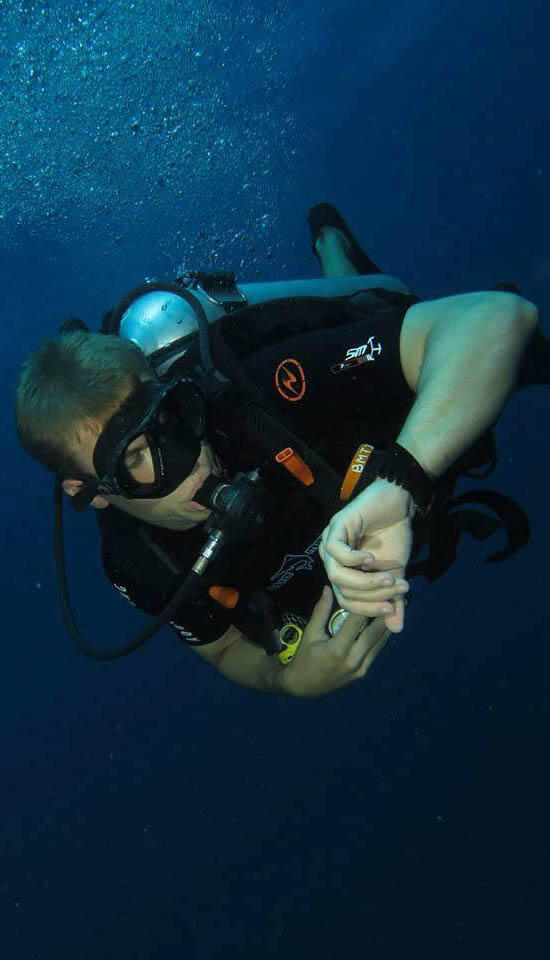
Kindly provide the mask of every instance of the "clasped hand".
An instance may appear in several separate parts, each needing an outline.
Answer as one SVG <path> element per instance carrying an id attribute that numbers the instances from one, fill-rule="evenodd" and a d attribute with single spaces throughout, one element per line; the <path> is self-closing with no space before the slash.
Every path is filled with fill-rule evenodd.
<path id="1" fill-rule="evenodd" d="M 412 520 L 414 509 L 411 495 L 402 488 L 386 480 L 378 479 L 333 517 L 323 532 L 319 551 L 336 597 L 341 606 L 353 613 L 369 617 L 383 617 L 387 629 L 394 633 L 401 632 L 404 624 L 404 597 L 410 587 L 404 578 L 412 547 Z"/>

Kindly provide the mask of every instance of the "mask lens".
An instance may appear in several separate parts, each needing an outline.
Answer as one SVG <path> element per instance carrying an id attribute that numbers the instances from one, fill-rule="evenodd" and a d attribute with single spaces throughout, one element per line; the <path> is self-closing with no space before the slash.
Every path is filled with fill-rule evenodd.
<path id="1" fill-rule="evenodd" d="M 205 406 L 204 397 L 195 384 L 188 382 L 183 382 L 177 384 L 167 395 L 159 408 L 157 420 L 161 432 L 174 436 L 178 436 L 185 440 L 203 440 L 205 431 Z"/>
<path id="2" fill-rule="evenodd" d="M 123 458 L 122 469 L 128 478 L 138 484 L 153 484 L 155 481 L 155 474 L 150 446 L 144 434 L 133 440 Z"/>
<path id="3" fill-rule="evenodd" d="M 190 381 L 182 380 L 166 386 L 159 397 L 158 388 L 144 385 L 142 391 L 130 399 L 100 438 L 94 454 L 94 464 L 99 475 L 114 475 L 124 495 L 132 498 L 165 496 L 178 486 L 191 472 L 199 456 L 205 432 L 206 406 L 202 392 Z M 132 421 L 135 425 L 132 437 Z"/>

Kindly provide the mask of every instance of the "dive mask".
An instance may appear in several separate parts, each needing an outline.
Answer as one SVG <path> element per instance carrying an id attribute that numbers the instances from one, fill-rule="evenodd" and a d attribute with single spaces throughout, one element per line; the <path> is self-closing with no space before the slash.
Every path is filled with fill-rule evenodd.
<path id="1" fill-rule="evenodd" d="M 78 511 L 84 510 L 96 495 L 121 496 L 131 499 L 162 498 L 174 491 L 192 471 L 199 457 L 206 424 L 206 403 L 203 393 L 193 381 L 182 375 L 165 382 L 152 379 L 144 382 L 124 401 L 107 422 L 97 441 L 93 455 L 93 462 L 97 475 L 80 475 L 84 486 L 71 500 L 71 506 Z M 142 436 L 150 452 L 152 472 L 149 483 L 137 478 L 138 472 L 133 468 L 128 450 L 133 441 Z"/>

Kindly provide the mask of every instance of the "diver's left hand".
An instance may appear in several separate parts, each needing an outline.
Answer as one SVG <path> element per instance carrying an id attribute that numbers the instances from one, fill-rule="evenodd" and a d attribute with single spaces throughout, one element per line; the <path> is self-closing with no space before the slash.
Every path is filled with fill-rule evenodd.
<path id="1" fill-rule="evenodd" d="M 411 495 L 402 488 L 386 480 L 378 479 L 333 517 L 323 533 L 319 551 L 338 602 L 350 612 L 370 617 L 384 617 L 386 627 L 393 633 L 401 632 L 404 624 L 404 598 L 409 588 L 404 578 L 412 547 L 412 520 L 414 509 Z M 373 559 L 368 561 L 364 553 L 370 554 Z M 388 584 L 383 583 L 388 577 L 392 581 Z"/>

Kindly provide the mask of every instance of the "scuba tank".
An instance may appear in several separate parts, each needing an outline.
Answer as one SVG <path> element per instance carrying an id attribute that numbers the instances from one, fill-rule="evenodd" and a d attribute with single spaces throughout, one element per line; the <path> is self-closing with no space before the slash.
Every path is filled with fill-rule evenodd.
<path id="1" fill-rule="evenodd" d="M 210 356 L 207 333 L 208 327 L 227 315 L 243 311 L 247 308 L 276 302 L 300 299 L 349 300 L 360 303 L 362 292 L 378 288 L 404 294 L 410 293 L 401 281 L 389 275 L 375 275 L 237 284 L 233 273 L 225 272 L 212 274 L 189 272 L 177 278 L 174 284 L 149 280 L 128 293 L 115 309 L 107 312 L 103 318 L 102 333 L 115 333 L 138 344 L 159 376 L 165 374 L 176 360 L 183 357 L 198 336 L 202 363 Z"/>

